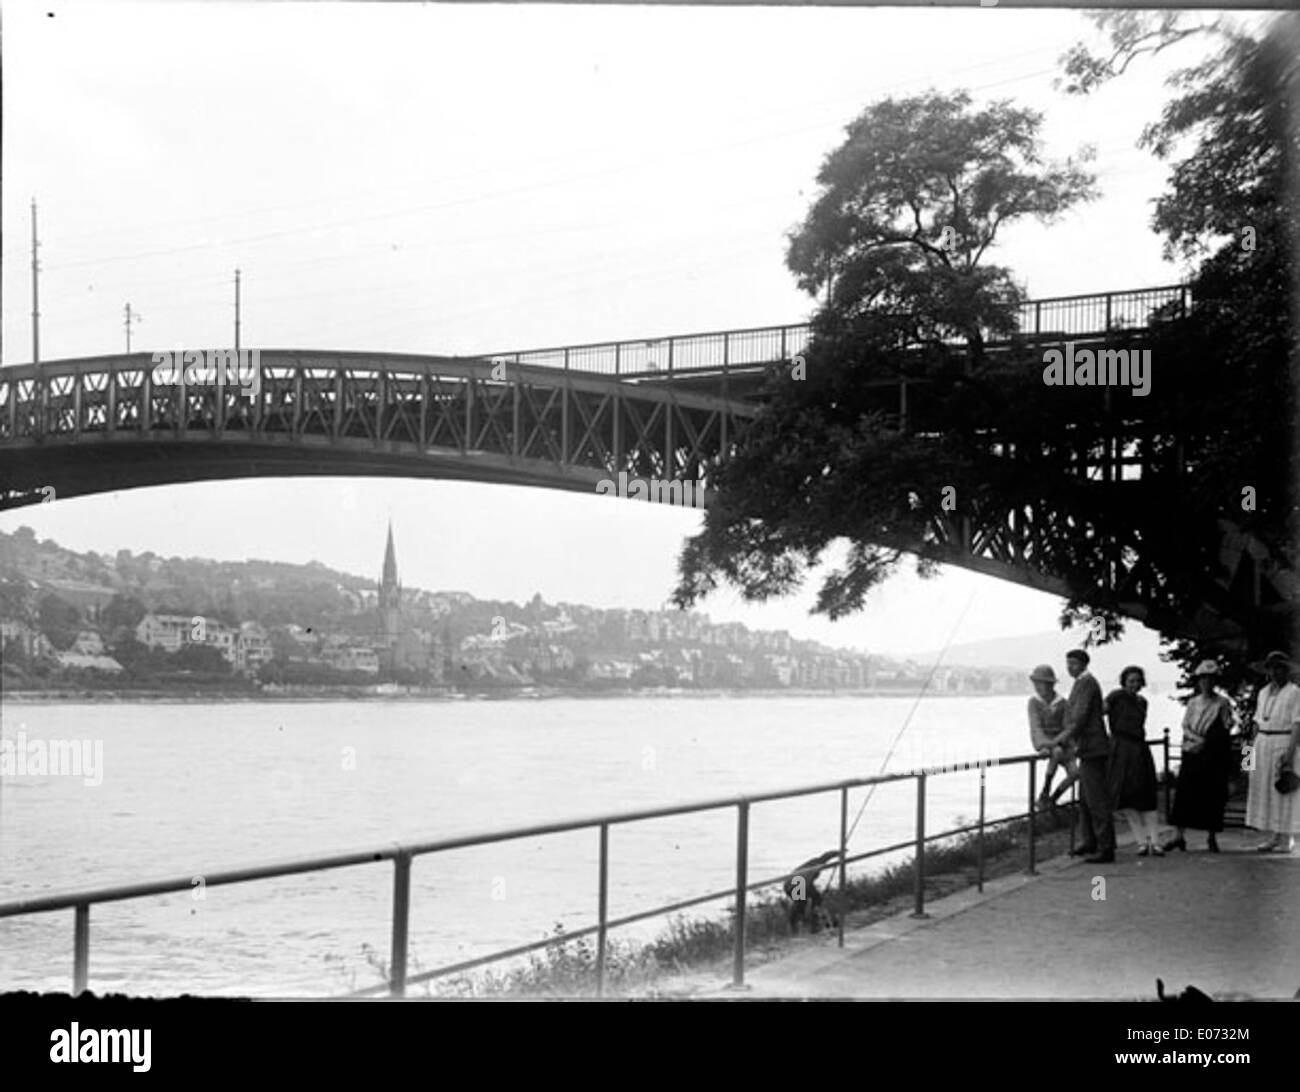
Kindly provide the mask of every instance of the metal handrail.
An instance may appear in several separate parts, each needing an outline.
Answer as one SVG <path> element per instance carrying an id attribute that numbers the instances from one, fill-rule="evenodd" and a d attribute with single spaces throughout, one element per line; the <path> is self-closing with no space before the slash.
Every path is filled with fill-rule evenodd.
<path id="1" fill-rule="evenodd" d="M 1030 818 L 1027 873 L 1036 872 L 1035 792 L 1037 763 L 1043 759 L 1037 753 L 963 762 L 788 789 L 497 830 L 405 844 L 395 843 L 326 855 L 202 873 L 205 888 L 391 860 L 394 864 L 392 939 L 388 982 L 347 994 L 355 998 L 387 992 L 397 998 L 405 995 L 407 985 L 445 976 L 595 934 L 597 938 L 596 994 L 603 994 L 607 930 L 725 898 L 735 899 L 733 987 L 744 986 L 745 896 L 749 892 L 783 883 L 789 874 L 752 881 L 748 878 L 748 811 L 755 804 L 834 792 L 840 793 L 840 858 L 827 868 L 839 871 L 839 893 L 844 896 L 848 865 L 913 847 L 915 917 L 924 917 L 924 852 L 927 844 L 974 831 L 979 833 L 978 886 L 984 888 L 983 836 L 987 828 Z M 598 923 L 579 930 L 413 975 L 407 973 L 410 897 L 410 867 L 414 857 L 457 849 L 593 828 L 600 831 Z M 608 831 L 614 825 L 729 808 L 737 808 L 736 883 L 731 887 L 610 920 L 607 913 Z M 70 909 L 74 911 L 73 993 L 86 990 L 89 974 L 89 912 L 94 905 L 193 889 L 193 872 L 181 877 L 38 896 L 0 903 L 0 918 Z M 850 857 L 847 844 L 848 793 L 851 789 L 914 779 L 917 784 L 915 837 Z M 926 833 L 926 786 L 928 777 L 977 769 L 980 775 L 979 816 L 977 823 L 933 833 Z M 988 766 L 1028 765 L 1028 811 L 987 821 L 985 811 L 985 781 Z M 1148 746 L 1163 746 L 1166 811 L 1168 805 L 1170 734 L 1166 727 L 1161 738 L 1147 739 Z M 839 914 L 839 946 L 844 944 L 844 913 Z"/>
<path id="2" fill-rule="evenodd" d="M 645 370 L 630 371 L 620 362 L 626 351 L 653 348 L 666 350 L 666 366 L 655 366 L 654 372 L 667 374 L 727 366 L 727 346 L 732 341 L 764 335 L 780 337 L 780 353 L 765 362 L 788 359 L 792 348 L 803 349 L 813 329 L 809 322 L 734 329 L 701 331 L 688 334 L 561 345 L 481 354 L 483 359 L 546 366 L 545 357 L 556 358 L 551 366 L 580 371 L 592 370 L 573 363 L 576 354 L 600 352 L 613 355 L 612 374 L 645 377 Z M 1043 329 L 1043 309 L 1060 310 L 1092 303 L 1099 309 L 1100 324 L 1078 334 L 1108 332 L 1114 319 L 1116 302 L 1140 303 L 1153 307 L 1179 300 L 1185 315 L 1190 289 L 1188 285 L 1180 283 L 1102 293 L 1088 293 L 1027 300 L 1015 306 L 1021 335 L 1045 336 L 1054 332 L 1067 336 L 1077 335 Z M 723 362 L 682 366 L 673 362 L 677 347 L 703 344 L 720 340 Z M 753 367 L 752 361 L 738 366 Z"/>

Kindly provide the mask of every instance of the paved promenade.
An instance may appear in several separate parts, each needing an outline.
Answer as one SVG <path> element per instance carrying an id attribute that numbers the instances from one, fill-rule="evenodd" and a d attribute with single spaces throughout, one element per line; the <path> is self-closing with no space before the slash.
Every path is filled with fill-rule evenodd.
<path id="1" fill-rule="evenodd" d="M 1189 851 L 1160 858 L 1138 858 L 1132 845 L 1122 845 L 1115 865 L 1090 865 L 1063 857 L 1041 863 L 1038 876 L 1014 875 L 987 884 L 982 895 L 971 889 L 926 906 L 931 918 L 916 921 L 905 914 L 847 933 L 843 950 L 832 937 L 806 938 L 791 953 L 747 970 L 748 990 L 705 989 L 693 996 L 748 998 L 798 997 L 1056 999 L 1154 999 L 1157 976 L 1175 993 L 1190 983 L 1217 998 L 1293 998 L 1300 989 L 1300 849 L 1291 857 L 1250 853 L 1261 837 L 1254 831 L 1230 830 L 1220 837 L 1222 854 L 1204 852 L 1204 834 L 1188 833 Z"/>

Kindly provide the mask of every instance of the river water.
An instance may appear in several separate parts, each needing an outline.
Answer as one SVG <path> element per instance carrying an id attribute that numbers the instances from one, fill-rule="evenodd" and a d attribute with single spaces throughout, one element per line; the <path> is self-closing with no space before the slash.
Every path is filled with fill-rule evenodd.
<path id="1" fill-rule="evenodd" d="M 221 868 L 840 780 L 877 773 L 914 704 L 912 697 L 677 697 L 493 701 L 11 704 L 0 707 L 0 730 L 8 741 L 88 739 L 103 746 L 96 776 L 0 776 L 0 901 L 147 879 L 189 876 L 191 891 L 97 906 L 91 912 L 90 985 L 96 992 L 325 997 L 379 982 L 366 948 L 388 960 L 393 865 L 389 862 L 209 889 L 200 878 Z M 412 869 L 411 973 L 539 939 L 559 923 L 572 930 L 595 922 L 598 835 L 587 830 L 418 857 Z M 614 917 L 727 887 L 734 877 L 736 812 L 730 810 L 614 826 L 610 834 L 609 912 Z M 920 703 L 887 768 L 947 765 L 1028 751 L 1023 696 L 927 698 Z M 750 820 L 750 878 L 776 875 L 838 843 L 839 801 L 835 794 L 754 805 Z M 0 989 L 69 989 L 72 973 L 72 912 L 0 919 Z M 851 840 L 855 852 L 906 839 L 914 827 L 915 787 L 911 781 L 878 787 Z M 962 770 L 927 780 L 931 831 L 978 814 L 978 774 Z M 988 814 L 1001 816 L 1025 808 L 1024 765 L 988 772 Z M 1147 734 L 1179 722 L 1180 706 L 1156 695 Z M 666 924 L 658 919 L 612 935 L 645 939 Z M 863 789 L 851 795 L 850 817 L 863 805 Z"/>

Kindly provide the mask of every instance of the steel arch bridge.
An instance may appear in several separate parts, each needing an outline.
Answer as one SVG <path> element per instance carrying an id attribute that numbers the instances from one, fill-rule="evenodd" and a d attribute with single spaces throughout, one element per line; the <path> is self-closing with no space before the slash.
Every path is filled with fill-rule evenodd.
<path id="1" fill-rule="evenodd" d="M 755 396 L 769 371 L 794 362 L 810 340 L 809 326 L 792 325 L 461 357 L 299 350 L 261 350 L 257 391 L 229 383 L 219 374 L 204 384 L 156 383 L 154 355 L 144 353 L 57 361 L 0 368 L 0 508 L 151 485 L 268 476 L 401 476 L 501 483 L 595 493 L 600 481 L 637 478 L 695 482 L 706 491 L 718 465 L 743 442 L 745 425 L 759 411 Z M 1017 338 L 986 346 L 1009 367 L 1025 366 L 1027 345 L 1041 362 L 1042 349 L 1068 340 L 1095 347 L 1139 344 L 1152 320 L 1187 313 L 1187 288 L 1174 286 L 1030 301 L 1019 308 Z M 994 505 L 937 522 L 929 535 L 950 563 L 1066 597 L 1070 591 L 1053 561 L 1052 542 L 1079 529 L 1062 527 L 1048 504 L 1022 509 Z M 1232 600 L 1249 599 L 1252 609 L 1273 614 L 1295 608 L 1296 575 L 1230 525 L 1222 526 L 1223 600 L 1159 623 L 1189 635 L 1234 640 L 1241 626 L 1225 621 Z M 1160 573 L 1143 558 L 1141 542 L 1114 543 L 1107 584 L 1125 614 L 1150 621 L 1163 600 Z M 1077 473 L 1123 502 L 1140 488 L 1144 459 L 1127 437 L 1080 450 Z M 895 406 L 900 419 L 923 412 L 925 387 L 902 378 L 880 381 L 882 405 Z"/>

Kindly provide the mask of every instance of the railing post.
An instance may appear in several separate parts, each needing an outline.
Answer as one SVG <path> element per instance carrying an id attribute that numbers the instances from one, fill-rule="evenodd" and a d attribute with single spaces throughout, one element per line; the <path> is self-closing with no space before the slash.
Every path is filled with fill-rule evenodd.
<path id="1" fill-rule="evenodd" d="M 461 453 L 466 454 L 477 445 L 473 425 L 474 389 L 475 378 L 472 370 L 465 378 L 465 405 L 464 428 Z"/>
<path id="2" fill-rule="evenodd" d="M 840 835 L 839 904 L 837 908 L 838 930 L 838 945 L 841 949 L 844 945 L 845 917 L 847 908 L 846 893 L 848 803 L 848 785 L 841 788 Z"/>
<path id="3" fill-rule="evenodd" d="M 914 861 L 914 890 L 915 906 L 911 918 L 927 918 L 924 908 L 924 872 L 925 838 L 926 775 L 924 772 L 917 774 L 916 822 Z"/>
<path id="4" fill-rule="evenodd" d="M 90 903 L 78 903 L 74 911 L 74 944 L 73 997 L 78 996 L 86 990 L 88 984 L 89 928 Z"/>
<path id="5" fill-rule="evenodd" d="M 400 851 L 394 858 L 394 875 L 390 981 L 390 994 L 394 997 L 405 997 L 407 968 L 411 855 Z"/>
<path id="6" fill-rule="evenodd" d="M 569 427 L 570 355 L 569 350 L 567 347 L 564 351 L 564 369 L 565 373 L 561 396 L 561 460 L 563 466 L 568 466 L 571 462 L 569 452 Z"/>
<path id="7" fill-rule="evenodd" d="M 616 378 L 620 375 L 621 359 L 621 343 L 617 342 L 615 344 L 615 359 L 614 374 Z"/>
<path id="8" fill-rule="evenodd" d="M 1170 761 L 1170 728 L 1166 725 L 1163 730 L 1163 765 L 1165 812 L 1165 821 L 1168 822 L 1171 813 L 1170 802 L 1171 784 Z"/>
<path id="9" fill-rule="evenodd" d="M 979 782 L 979 804 L 977 850 L 977 889 L 981 894 L 984 890 L 985 854 L 984 832 L 986 812 L 986 766 L 981 764 Z"/>
<path id="10" fill-rule="evenodd" d="M 1036 772 L 1037 758 L 1028 761 L 1028 823 L 1029 827 L 1028 836 L 1028 862 L 1026 874 L 1031 875 L 1036 874 L 1036 825 L 1035 806 Z"/>
<path id="11" fill-rule="evenodd" d="M 598 926 L 596 960 L 596 988 L 597 996 L 603 996 L 607 940 L 608 880 L 608 839 L 609 827 L 608 823 L 601 823 L 599 830 L 598 903 Z"/>
<path id="12" fill-rule="evenodd" d="M 781 327 L 780 356 L 780 360 L 783 364 L 787 359 L 787 327 Z"/>
<path id="13" fill-rule="evenodd" d="M 744 988 L 744 955 L 745 945 L 749 801 L 740 801 L 738 808 L 736 879 L 734 926 L 733 975 L 732 988 Z"/>
<path id="14" fill-rule="evenodd" d="M 1073 855 L 1076 842 L 1076 833 L 1078 812 L 1077 803 L 1077 796 L 1078 786 L 1076 781 L 1071 787 L 1069 822 L 1069 846 L 1070 854 Z"/>
<path id="15" fill-rule="evenodd" d="M 1037 339 L 1041 334 L 1041 302 L 1035 302 L 1035 335 Z"/>

